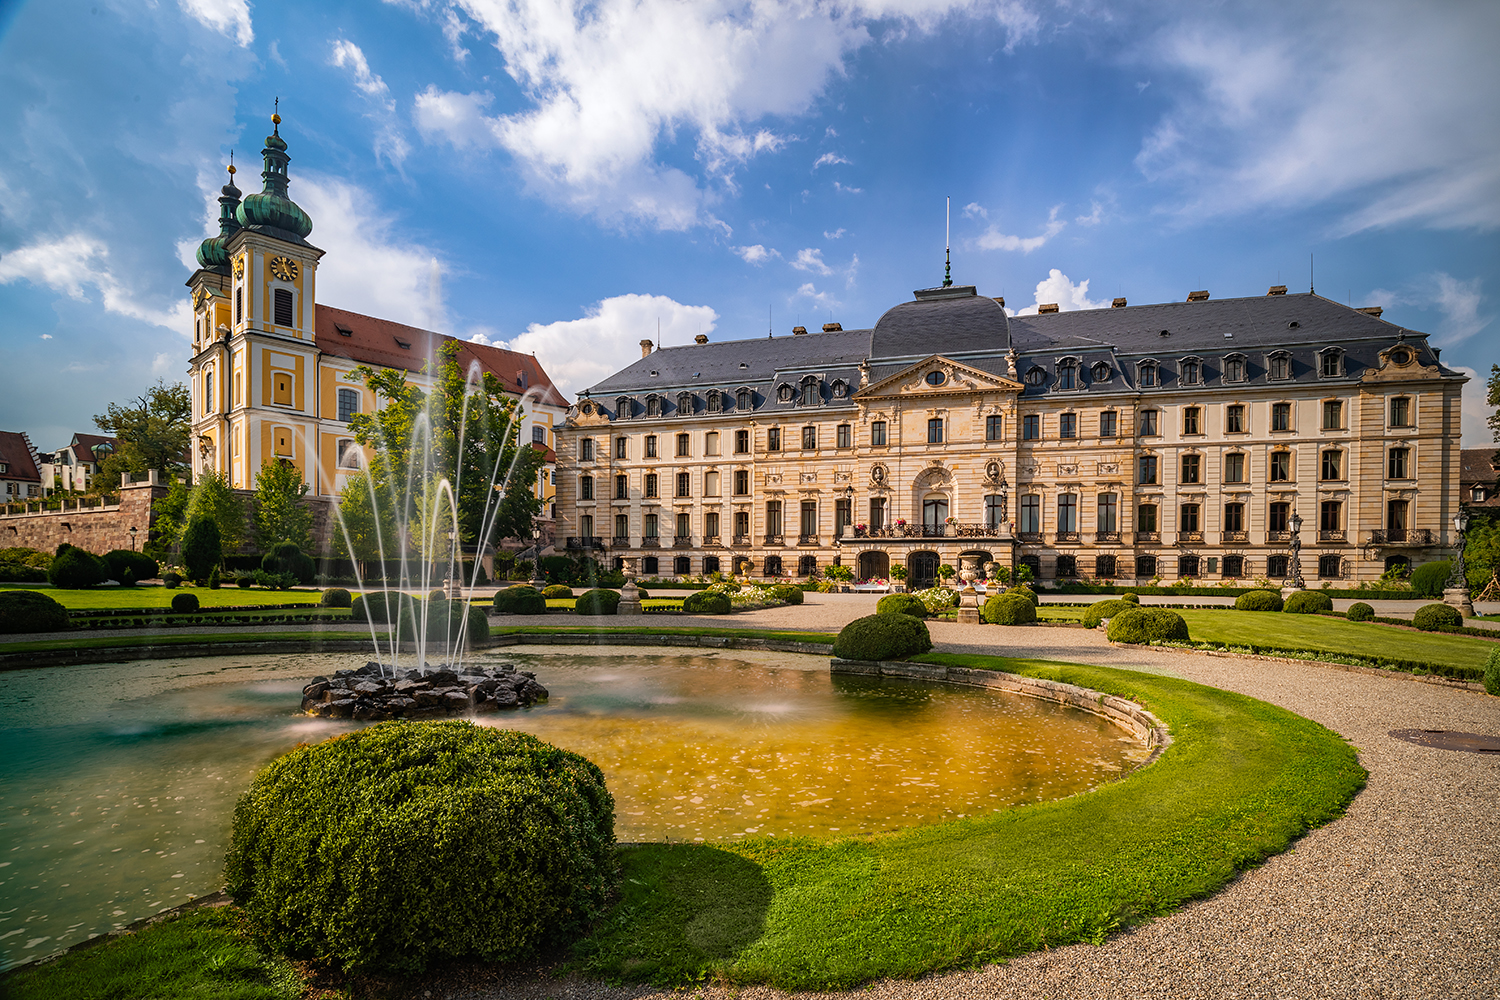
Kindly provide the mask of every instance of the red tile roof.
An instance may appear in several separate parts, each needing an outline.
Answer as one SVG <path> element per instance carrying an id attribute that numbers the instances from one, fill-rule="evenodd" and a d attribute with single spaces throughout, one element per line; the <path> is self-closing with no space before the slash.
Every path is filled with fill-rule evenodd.
<path id="1" fill-rule="evenodd" d="M 79 460 L 83 462 L 102 462 L 102 458 L 94 453 L 94 449 L 101 444 L 108 444 L 110 452 L 118 448 L 118 442 L 115 437 L 103 435 L 82 433 L 75 433 L 70 444 Z"/>
<path id="2" fill-rule="evenodd" d="M 0 432 L 0 462 L 7 464 L 7 471 L 0 474 L 0 478 L 11 480 L 25 480 L 40 483 L 40 475 L 33 457 L 28 439 L 21 432 Z"/>
<path id="3" fill-rule="evenodd" d="M 318 304 L 315 308 L 315 343 L 323 353 L 375 366 L 419 372 L 439 343 L 456 338 L 390 321 Z M 541 403 L 563 407 L 570 405 L 557 390 L 534 356 L 458 339 L 460 346 L 458 361 L 464 368 L 477 359 L 482 369 L 496 376 L 509 391 L 517 395 L 536 389 Z"/>

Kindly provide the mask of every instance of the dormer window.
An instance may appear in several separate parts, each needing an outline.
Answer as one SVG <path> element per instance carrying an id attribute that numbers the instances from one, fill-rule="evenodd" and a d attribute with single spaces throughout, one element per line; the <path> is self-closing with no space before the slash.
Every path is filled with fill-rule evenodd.
<path id="1" fill-rule="evenodd" d="M 831 388 L 831 393 L 834 399 L 841 399 L 847 397 L 847 383 L 840 379 L 833 382 Z"/>
<path id="2" fill-rule="evenodd" d="M 1046 374 L 1045 370 L 1038 366 L 1034 366 L 1026 372 L 1024 379 L 1027 385 L 1040 386 L 1046 381 Z"/>
<path id="3" fill-rule="evenodd" d="M 411 342 L 403 340 L 397 337 L 398 338 L 393 338 L 398 347 L 404 350 L 410 350 L 411 346 Z"/>
<path id="4" fill-rule="evenodd" d="M 630 397 L 626 396 L 617 397 L 616 404 L 616 417 L 620 419 L 630 418 L 633 414 L 633 406 Z"/>
<path id="5" fill-rule="evenodd" d="M 783 383 L 778 387 L 777 396 L 779 402 L 791 402 L 794 395 L 793 387 L 789 384 Z"/>
<path id="6" fill-rule="evenodd" d="M 353 329 L 347 326 L 339 324 L 335 324 L 335 329 L 341 336 L 348 337 L 352 337 Z"/>
<path id="7" fill-rule="evenodd" d="M 659 396 L 653 394 L 647 397 L 646 406 L 646 417 L 657 417 L 661 415 L 662 404 Z"/>
<path id="8" fill-rule="evenodd" d="M 1279 351 L 1270 355 L 1268 359 L 1268 377 L 1273 380 L 1283 380 L 1291 378 L 1291 357 L 1287 352 Z"/>
<path id="9" fill-rule="evenodd" d="M 1344 374 L 1343 351 L 1337 348 L 1330 348 L 1319 352 L 1319 376 L 1325 378 L 1339 377 Z"/>
<path id="10" fill-rule="evenodd" d="M 693 394 L 689 392 L 683 392 L 678 395 L 677 400 L 677 414 L 680 416 L 691 416 L 694 410 L 694 405 Z"/>
<path id="11" fill-rule="evenodd" d="M 1057 388 L 1061 390 L 1070 390 L 1078 388 L 1078 363 L 1076 359 L 1066 357 L 1057 363 Z"/>
<path id="12" fill-rule="evenodd" d="M 1240 382 L 1245 380 L 1247 368 L 1245 358 L 1241 355 L 1230 355 L 1225 358 L 1223 364 L 1223 377 L 1225 382 Z"/>
<path id="13" fill-rule="evenodd" d="M 805 406 L 816 405 L 819 401 L 818 380 L 810 376 L 803 379 L 801 385 L 800 405 Z"/>
<path id="14" fill-rule="evenodd" d="M 719 413 L 722 409 L 722 398 L 720 393 L 716 390 L 711 390 L 707 395 L 707 412 L 712 413 Z"/>
<path id="15" fill-rule="evenodd" d="M 737 391 L 736 402 L 737 409 L 743 411 L 749 411 L 752 407 L 753 399 L 751 390 L 747 388 L 743 388 Z"/>
<path id="16" fill-rule="evenodd" d="M 1140 363 L 1138 370 L 1138 384 L 1142 387 L 1156 387 L 1159 381 L 1158 376 L 1158 364 L 1152 360 Z"/>
<path id="17" fill-rule="evenodd" d="M 1184 385 L 1200 385 L 1202 367 L 1200 361 L 1195 358 L 1187 358 L 1179 361 L 1179 380 Z"/>
<path id="18" fill-rule="evenodd" d="M 1096 362 L 1091 368 L 1090 373 L 1092 381 L 1097 383 L 1108 381 L 1112 375 L 1112 370 L 1109 364 L 1102 362 Z"/>

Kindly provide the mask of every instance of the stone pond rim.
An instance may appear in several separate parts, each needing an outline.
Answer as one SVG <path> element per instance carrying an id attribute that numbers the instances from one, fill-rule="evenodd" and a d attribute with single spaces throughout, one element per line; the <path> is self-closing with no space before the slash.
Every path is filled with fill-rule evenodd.
<path id="1" fill-rule="evenodd" d="M 492 669 L 459 673 L 445 668 L 425 673 L 420 670 L 398 671 L 388 677 L 379 663 L 367 662 L 362 668 L 336 671 L 333 675 L 314 677 L 302 690 L 301 710 L 308 715 L 329 718 L 346 718 L 358 721 L 421 720 L 471 714 L 484 714 L 529 706 L 550 696 L 546 688 L 536 681 L 534 672 L 517 670 L 513 664 L 502 664 Z"/>

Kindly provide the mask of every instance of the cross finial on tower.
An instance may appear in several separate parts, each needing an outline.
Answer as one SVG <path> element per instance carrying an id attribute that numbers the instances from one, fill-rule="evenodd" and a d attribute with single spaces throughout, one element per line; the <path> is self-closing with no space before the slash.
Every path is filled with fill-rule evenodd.
<path id="1" fill-rule="evenodd" d="M 279 96 L 275 98 L 272 117 L 273 125 L 273 134 L 279 135 L 279 124 L 281 120 L 279 113 Z"/>
<path id="2" fill-rule="evenodd" d="M 227 170 L 232 182 L 233 175 L 237 172 L 233 162 L 234 152 L 231 148 L 229 160 L 230 160 Z"/>
<path id="3" fill-rule="evenodd" d="M 945 276 L 941 287 L 952 287 L 951 268 L 951 195 L 945 199 Z"/>

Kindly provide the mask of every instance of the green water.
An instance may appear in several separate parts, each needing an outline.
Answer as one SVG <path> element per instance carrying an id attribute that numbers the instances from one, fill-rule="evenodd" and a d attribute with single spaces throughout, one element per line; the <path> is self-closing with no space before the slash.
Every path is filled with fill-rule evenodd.
<path id="1" fill-rule="evenodd" d="M 1144 757 L 1145 750 L 1096 717 L 1024 697 L 890 680 L 831 678 L 826 658 L 770 653 L 646 653 L 631 647 L 520 647 L 481 656 L 533 670 L 551 693 L 549 703 L 480 720 L 529 731 L 599 763 L 616 800 L 619 840 L 723 840 L 749 836 L 842 836 L 893 830 L 1071 794 L 1112 779 Z M 298 743 L 321 740 L 361 724 L 299 717 L 300 688 L 309 676 L 363 663 L 363 656 L 215 657 L 7 672 L 0 684 L 0 967 L 24 962 L 218 888 L 234 801 L 259 766 Z"/>

